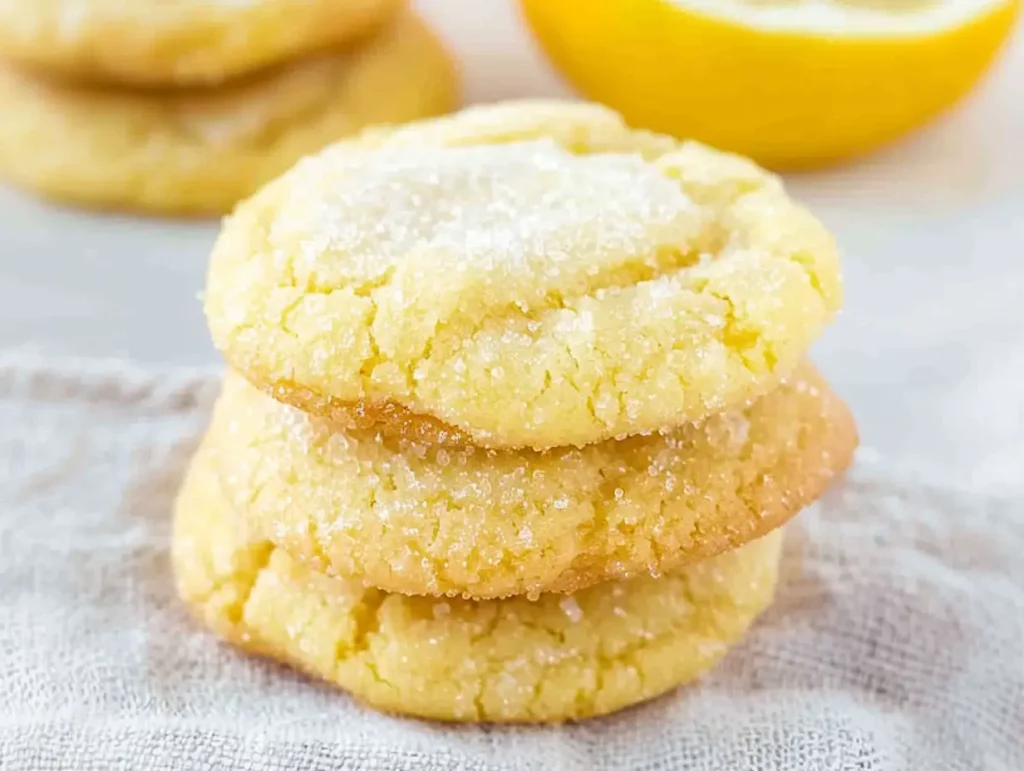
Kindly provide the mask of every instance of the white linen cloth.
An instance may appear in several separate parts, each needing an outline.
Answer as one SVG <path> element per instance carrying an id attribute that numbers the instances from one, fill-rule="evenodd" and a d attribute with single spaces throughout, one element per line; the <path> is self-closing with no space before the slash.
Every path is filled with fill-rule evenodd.
<path id="1" fill-rule="evenodd" d="M 8 355 L 0 369 L 0 770 L 19 771 L 126 769 L 240 769 L 252 771 L 295 769 L 667 769 L 787 771 L 1024 770 L 1024 497 L 945 488 L 942 481 L 896 476 L 878 459 L 862 458 L 846 480 L 791 525 L 777 604 L 717 669 L 700 683 L 612 717 L 559 727 L 454 727 L 381 715 L 358 706 L 345 694 L 225 646 L 193 623 L 175 596 L 167 555 L 171 500 L 217 388 L 216 372 L 176 370 L 154 373 L 115 364 L 36 365 Z"/>

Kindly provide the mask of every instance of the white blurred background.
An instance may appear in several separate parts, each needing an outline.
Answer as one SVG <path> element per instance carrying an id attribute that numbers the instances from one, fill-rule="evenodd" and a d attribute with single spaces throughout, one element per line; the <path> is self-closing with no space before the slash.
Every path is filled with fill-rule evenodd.
<path id="1" fill-rule="evenodd" d="M 999 493 L 1024 491 L 1024 85 L 1024 33 L 1018 28 L 1013 46 L 981 88 L 957 110 L 910 139 L 868 159 L 838 169 L 789 178 L 790 189 L 832 226 L 846 257 L 847 308 L 813 355 L 858 415 L 866 449 L 860 461 L 931 474 L 948 483 Z M 211 365 L 219 361 L 208 340 L 197 296 L 217 224 L 185 223 L 83 213 L 44 204 L 0 187 L 0 351 L 11 348 L 41 357 L 124 357 L 150 366 Z M 507 0 L 424 0 L 418 5 L 438 26 L 461 57 L 468 101 L 570 93 L 544 64 Z"/>

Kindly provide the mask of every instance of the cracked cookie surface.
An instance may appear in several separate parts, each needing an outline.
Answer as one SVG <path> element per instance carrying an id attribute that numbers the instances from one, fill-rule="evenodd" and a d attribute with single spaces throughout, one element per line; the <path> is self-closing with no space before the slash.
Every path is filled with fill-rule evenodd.
<path id="1" fill-rule="evenodd" d="M 646 700 L 698 677 L 718 661 L 771 602 L 777 581 L 782 537 L 778 531 L 727 554 L 668 575 L 592 587 L 573 595 L 543 595 L 536 601 L 520 598 L 476 602 L 397 595 L 319 574 L 266 542 L 246 540 L 210 469 L 198 462 L 191 470 L 177 502 L 172 552 L 179 592 L 202 622 L 235 645 L 289 664 L 344 688 L 360 700 L 384 711 L 452 721 L 534 722 L 583 718 L 603 714 Z"/>
<path id="2" fill-rule="evenodd" d="M 409 13 L 392 22 L 375 38 L 354 49 L 324 53 L 223 87 L 144 92 L 62 84 L 10 69 L 0 69 L 0 100 L 5 118 L 0 124 L 0 175 L 49 196 L 94 206 L 200 214 L 222 214 L 307 154 L 375 123 L 409 120 L 443 113 L 457 104 L 457 76 L 446 50 L 424 23 Z"/>
<path id="3" fill-rule="evenodd" d="M 351 425 L 413 424 L 435 443 L 456 434 L 479 446 L 544 448 L 583 444 L 675 426 L 736 406 L 767 390 L 794 367 L 841 303 L 838 259 L 832 238 L 819 222 L 787 197 L 780 182 L 748 161 L 698 145 L 627 128 L 615 114 L 597 106 L 555 102 L 526 102 L 474 108 L 455 116 L 378 131 L 338 144 L 303 162 L 248 201 L 227 221 L 211 258 L 205 309 L 215 342 L 235 369 L 278 398 Z"/>
<path id="4" fill-rule="evenodd" d="M 0 57 L 74 78 L 142 85 L 176 85 L 217 83 L 234 76 L 347 41 L 371 30 L 402 8 L 403 0 L 252 0 L 245 2 L 225 0 L 0 0 Z"/>
<path id="5" fill-rule="evenodd" d="M 856 430 L 847 408 L 809 364 L 803 364 L 783 384 L 748 407 L 668 432 L 542 452 L 440 447 L 366 431 L 339 431 L 330 423 L 275 401 L 232 373 L 227 376 L 207 439 L 207 463 L 217 468 L 228 498 L 257 536 L 270 541 L 317 570 L 404 594 L 456 595 L 488 598 L 545 592 L 571 592 L 599 582 L 669 570 L 734 548 L 774 529 L 816 499 L 849 461 L 856 443 Z"/>

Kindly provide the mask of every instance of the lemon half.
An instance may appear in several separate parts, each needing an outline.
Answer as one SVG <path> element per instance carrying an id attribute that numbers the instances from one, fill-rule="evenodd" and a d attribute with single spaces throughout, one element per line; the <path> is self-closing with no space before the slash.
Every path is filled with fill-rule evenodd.
<path id="1" fill-rule="evenodd" d="M 925 122 L 964 95 L 983 74 L 1010 33 L 1020 8 L 1020 0 L 521 0 L 528 21 L 552 61 L 583 94 L 618 110 L 634 125 L 699 140 L 749 156 L 775 169 L 810 167 L 866 152 Z"/>

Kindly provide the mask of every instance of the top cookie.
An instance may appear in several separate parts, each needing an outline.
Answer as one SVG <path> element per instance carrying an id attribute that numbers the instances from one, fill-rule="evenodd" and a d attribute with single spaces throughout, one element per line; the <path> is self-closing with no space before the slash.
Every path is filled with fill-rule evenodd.
<path id="1" fill-rule="evenodd" d="M 679 425 L 739 405 L 768 390 L 793 367 L 842 302 L 837 255 L 832 238 L 820 223 L 786 196 L 778 179 L 747 161 L 703 146 L 629 129 L 615 113 L 592 105 L 527 101 L 472 109 L 451 117 L 370 132 L 307 159 L 241 206 L 226 223 L 211 258 L 205 308 L 214 339 L 233 367 L 285 402 L 350 423 L 382 421 L 439 441 L 468 439 L 481 446 L 545 448 L 589 443 Z"/>
<path id="2" fill-rule="evenodd" d="M 215 83 L 248 71 L 351 39 L 385 20 L 405 3 L 399 0 L 201 0 L 0 0 L 0 57 L 64 74 L 79 79 L 112 81 L 142 85 Z"/>

